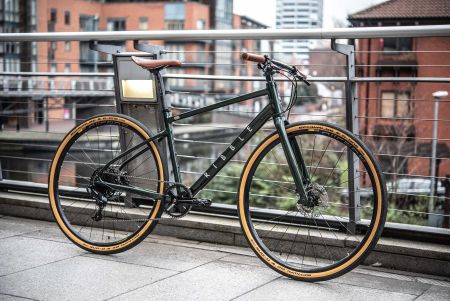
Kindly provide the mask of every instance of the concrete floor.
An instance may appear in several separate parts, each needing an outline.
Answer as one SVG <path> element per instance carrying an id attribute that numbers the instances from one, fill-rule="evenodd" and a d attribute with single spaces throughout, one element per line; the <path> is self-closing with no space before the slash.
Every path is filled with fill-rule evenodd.
<path id="1" fill-rule="evenodd" d="M 184 240 L 158 236 L 151 236 L 138 246 L 124 253 L 108 256 L 93 255 L 80 249 L 68 241 L 54 223 L 0 216 L 0 300 L 204 300 L 377 300 L 450 300 L 450 279 L 439 278 L 427 275 L 413 274 L 397 271 L 360 267 L 352 272 L 333 280 L 319 283 L 305 283 L 291 280 L 279 275 L 261 263 L 249 249 Z"/>

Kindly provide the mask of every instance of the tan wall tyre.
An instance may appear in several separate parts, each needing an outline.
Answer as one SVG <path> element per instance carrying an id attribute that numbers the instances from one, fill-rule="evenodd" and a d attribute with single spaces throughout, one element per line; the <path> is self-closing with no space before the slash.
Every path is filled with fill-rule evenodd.
<path id="1" fill-rule="evenodd" d="M 83 122 L 68 133 L 58 147 L 49 171 L 49 199 L 52 212 L 60 228 L 69 239 L 81 248 L 92 252 L 106 254 L 125 251 L 143 240 L 155 227 L 163 211 L 161 201 L 147 198 L 127 192 L 119 191 L 107 186 L 103 187 L 93 186 L 93 180 L 105 164 L 114 158 L 149 138 L 150 134 L 144 125 L 130 117 L 118 114 L 106 114 L 96 116 Z M 144 146 L 122 158 L 110 166 L 102 175 L 102 179 L 110 183 L 142 187 L 163 193 L 166 173 L 157 146 L 152 142 L 147 142 Z M 138 154 L 134 160 L 128 160 L 133 154 Z"/>
<path id="2" fill-rule="evenodd" d="M 241 226 L 251 248 L 264 263 L 276 271 L 293 279 L 307 281 L 319 281 L 333 278 L 349 271 L 361 263 L 375 245 L 382 231 L 387 210 L 385 184 L 381 171 L 369 150 L 365 147 L 361 141 L 349 132 L 324 122 L 295 123 L 287 127 L 288 136 L 296 141 L 302 153 L 311 181 L 306 187 L 310 202 L 309 207 L 298 202 L 299 198 L 284 155 L 278 134 L 274 133 L 259 144 L 246 163 L 242 174 L 238 198 L 238 210 Z M 348 183 L 348 160 L 355 162 L 357 173 L 355 180 L 357 184 L 354 190 Z M 361 204 L 354 206 L 350 201 L 351 194 L 359 194 Z M 350 216 L 354 213 L 361 218 L 355 223 L 351 223 Z"/>

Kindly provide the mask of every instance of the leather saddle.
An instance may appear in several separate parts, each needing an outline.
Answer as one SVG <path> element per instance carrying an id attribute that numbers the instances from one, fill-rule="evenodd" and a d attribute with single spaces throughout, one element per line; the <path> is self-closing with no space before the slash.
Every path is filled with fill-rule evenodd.
<path id="1" fill-rule="evenodd" d="M 135 56 L 131 56 L 131 59 L 138 65 L 143 68 L 148 70 L 152 70 L 159 69 L 167 67 L 178 67 L 182 65 L 182 63 L 178 60 L 156 60 L 143 58 Z"/>

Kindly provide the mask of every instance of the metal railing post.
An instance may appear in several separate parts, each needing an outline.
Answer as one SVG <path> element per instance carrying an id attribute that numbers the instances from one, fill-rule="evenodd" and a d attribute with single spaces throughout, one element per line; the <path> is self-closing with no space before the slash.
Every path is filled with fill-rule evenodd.
<path id="1" fill-rule="evenodd" d="M 354 40 L 349 40 L 350 44 L 338 44 L 335 39 L 331 39 L 331 48 L 337 52 L 346 55 L 346 72 L 347 78 L 345 81 L 346 116 L 346 128 L 353 133 L 357 135 L 359 134 L 359 129 L 357 117 L 358 113 L 357 84 L 354 80 L 355 78 L 355 53 Z M 355 234 L 356 228 L 356 224 L 360 219 L 360 214 L 359 210 L 360 205 L 359 180 L 355 181 L 355 179 L 359 179 L 359 171 L 357 168 L 359 165 L 359 159 L 349 150 L 347 154 L 348 166 L 348 179 L 349 201 L 349 218 L 348 231 Z"/>
<path id="2" fill-rule="evenodd" d="M 76 113 L 77 107 L 76 108 L 76 103 L 75 99 L 72 103 L 72 106 L 71 110 L 72 112 L 71 117 L 75 122 L 76 123 Z"/>
<path id="3" fill-rule="evenodd" d="M 49 110 L 48 97 L 45 97 L 44 100 L 44 118 L 45 128 L 45 132 L 49 132 Z"/>
<path id="4" fill-rule="evenodd" d="M 446 178 L 443 182 L 443 185 L 445 188 L 443 212 L 444 216 L 443 219 L 443 223 L 442 227 L 446 229 L 450 229 L 450 220 L 449 216 L 450 212 L 450 174 L 446 174 Z"/>

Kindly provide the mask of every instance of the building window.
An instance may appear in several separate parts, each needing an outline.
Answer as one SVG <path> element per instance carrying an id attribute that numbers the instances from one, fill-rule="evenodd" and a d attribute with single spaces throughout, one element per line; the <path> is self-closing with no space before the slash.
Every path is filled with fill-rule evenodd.
<path id="1" fill-rule="evenodd" d="M 184 29 L 184 22 L 182 21 L 166 21 L 166 25 L 165 23 L 166 29 L 171 30 L 180 30 Z"/>
<path id="2" fill-rule="evenodd" d="M 178 79 L 170 79 L 169 83 L 170 83 L 171 86 L 176 87 L 185 87 L 185 80 L 181 78 L 176 78 Z M 171 68 L 171 72 L 173 72 L 177 74 L 184 74 L 185 72 L 186 71 L 180 68 Z"/>
<path id="3" fill-rule="evenodd" d="M 69 11 L 65 11 L 64 17 L 64 21 L 65 25 L 70 25 L 70 13 Z"/>
<path id="4" fill-rule="evenodd" d="M 139 17 L 139 27 L 138 25 L 139 30 L 148 30 L 148 17 Z"/>
<path id="5" fill-rule="evenodd" d="M 107 23 L 107 30 L 110 31 L 125 31 L 126 29 L 126 22 L 125 18 L 108 18 Z"/>
<path id="6" fill-rule="evenodd" d="M 381 117 L 408 117 L 410 114 L 410 101 L 409 103 L 410 93 L 403 91 L 383 91 L 381 94 Z"/>
<path id="7" fill-rule="evenodd" d="M 50 22 L 55 23 L 57 22 L 57 9 L 53 8 L 52 8 L 50 12 Z"/>
<path id="8" fill-rule="evenodd" d="M 80 27 L 80 31 L 97 31 L 98 29 L 98 17 L 89 15 L 80 15 L 79 20 Z"/>
<path id="9" fill-rule="evenodd" d="M 170 21 L 174 20 L 183 21 L 185 20 L 185 4 L 183 3 L 166 3 L 164 7 L 164 15 L 165 21 Z"/>
<path id="10" fill-rule="evenodd" d="M 184 3 L 166 3 L 164 7 L 165 28 L 169 30 L 180 30 L 184 29 L 185 11 L 185 7 Z"/>
<path id="11" fill-rule="evenodd" d="M 71 42 L 69 41 L 65 41 L 64 44 L 64 51 L 66 52 L 70 52 L 71 50 Z"/>
<path id="12" fill-rule="evenodd" d="M 71 64 L 67 63 L 66 63 L 64 68 L 64 72 L 66 73 L 70 73 L 71 71 Z"/>
<path id="13" fill-rule="evenodd" d="M 198 19 L 196 23 L 197 30 L 198 29 L 200 30 L 205 29 L 205 24 L 206 24 L 205 20 L 201 19 Z"/>
<path id="14" fill-rule="evenodd" d="M 166 57 L 168 58 L 166 59 L 175 59 L 183 61 L 185 61 L 185 51 L 184 44 L 165 44 L 165 46 L 164 47 L 167 53 Z"/>
<path id="15" fill-rule="evenodd" d="M 57 69 L 56 63 L 52 63 L 50 67 L 50 72 L 54 73 L 55 71 L 56 73 Z"/>
<path id="16" fill-rule="evenodd" d="M 408 51 L 412 50 L 412 38 L 406 37 L 402 38 L 387 38 L 381 39 L 381 40 L 383 51 Z"/>

